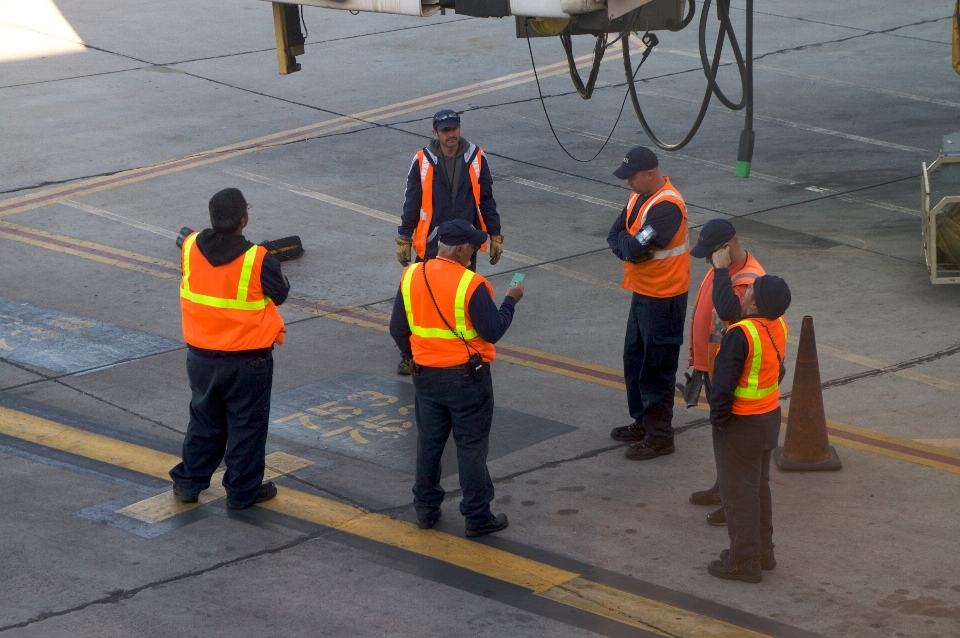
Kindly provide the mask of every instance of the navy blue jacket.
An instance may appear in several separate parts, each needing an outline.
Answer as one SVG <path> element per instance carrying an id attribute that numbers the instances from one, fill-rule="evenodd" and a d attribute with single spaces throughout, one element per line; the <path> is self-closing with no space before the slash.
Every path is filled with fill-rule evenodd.
<path id="1" fill-rule="evenodd" d="M 451 201 L 451 189 L 442 166 L 438 166 L 436 144 L 432 144 L 423 150 L 433 166 L 433 215 L 430 231 L 445 222 L 460 219 L 470 222 L 477 229 L 481 228 L 468 168 L 479 149 L 471 143 L 462 157 L 465 163 L 460 173 L 460 182 L 457 186 L 455 202 Z M 420 178 L 420 163 L 415 155 L 409 171 L 402 216 L 398 234 L 403 237 L 412 238 L 419 222 L 422 197 Z M 486 231 L 491 235 L 501 235 L 500 219 L 493 194 L 493 181 L 485 153 L 481 158 L 479 175 L 480 191 L 480 211 L 487 226 Z M 426 259 L 437 255 L 437 240 L 428 241 Z"/>

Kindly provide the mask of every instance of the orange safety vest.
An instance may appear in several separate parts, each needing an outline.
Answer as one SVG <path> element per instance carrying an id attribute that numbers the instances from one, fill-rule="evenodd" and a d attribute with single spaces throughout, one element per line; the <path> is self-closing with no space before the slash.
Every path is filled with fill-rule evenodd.
<path id="1" fill-rule="evenodd" d="M 262 349 L 283 343 L 285 332 L 283 320 L 271 299 L 263 294 L 260 275 L 263 260 L 268 251 L 261 246 L 252 246 L 241 256 L 227 264 L 215 267 L 210 264 L 196 245 L 197 233 L 192 233 L 182 244 L 182 274 L 180 296 L 184 340 L 190 345 L 205 349 L 224 351 L 238 351 Z"/>
<path id="2" fill-rule="evenodd" d="M 433 228 L 433 189 L 435 165 L 437 158 L 428 149 L 424 148 L 416 154 L 414 161 L 419 162 L 421 189 L 422 193 L 421 202 L 420 218 L 413 236 L 413 248 L 422 261 L 425 257 L 427 249 L 428 238 Z M 464 157 L 469 158 L 474 148 L 476 152 L 472 159 L 468 161 L 468 173 L 471 181 L 480 229 L 486 232 L 487 227 L 480 211 L 480 203 L 481 195 L 479 179 L 483 154 L 481 147 L 471 145 Z M 481 247 L 481 251 L 488 250 L 485 242 Z"/>
<path id="3" fill-rule="evenodd" d="M 756 415 L 768 413 L 779 407 L 779 379 L 782 357 L 785 357 L 788 334 L 788 325 L 783 317 L 773 320 L 752 317 L 733 324 L 730 329 L 741 327 L 747 337 L 749 348 L 743 371 L 734 392 L 734 400 L 731 412 L 736 415 Z"/>
<path id="4" fill-rule="evenodd" d="M 430 367 L 445 368 L 466 364 L 471 354 L 479 353 L 485 363 L 495 359 L 495 347 L 483 339 L 475 330 L 469 315 L 469 301 L 478 286 L 485 285 L 492 298 L 494 290 L 485 278 L 448 259 L 439 257 L 425 262 L 419 262 L 405 268 L 401 281 L 401 290 L 406 314 L 411 333 L 410 341 L 414 360 L 417 364 Z M 424 268 L 436 303 L 432 300 L 425 281 Z M 443 319 L 437 312 L 438 307 L 443 314 Z M 455 332 L 451 331 L 447 324 L 454 328 Z"/>
<path id="5" fill-rule="evenodd" d="M 630 221 L 631 212 L 641 196 L 638 192 L 631 195 L 627 207 L 626 230 L 632 235 L 636 235 L 645 225 L 647 215 L 650 209 L 657 204 L 667 201 L 677 204 L 682 214 L 682 222 L 680 228 L 667 246 L 662 249 L 651 249 L 649 259 L 638 263 L 624 261 L 624 276 L 622 287 L 637 293 L 651 297 L 664 298 L 673 297 L 687 292 L 690 287 L 690 268 L 687 221 L 688 216 L 682 196 L 671 184 L 669 178 L 664 176 L 665 182 L 663 186 L 646 199 L 636 216 L 632 225 Z"/>
<path id="6" fill-rule="evenodd" d="M 710 268 L 705 276 L 697 295 L 691 319 L 691 335 L 693 331 L 697 308 L 701 306 L 701 298 L 705 293 L 711 296 L 712 319 L 707 349 L 707 374 L 712 378 L 715 360 L 722 338 L 733 321 L 727 322 L 721 320 L 712 304 L 712 296 L 713 268 Z M 764 269 L 751 254 L 747 253 L 746 263 L 732 278 L 731 282 L 733 287 L 750 285 L 757 278 L 766 274 Z M 691 336 L 690 358 L 690 365 L 693 365 L 693 339 Z"/>

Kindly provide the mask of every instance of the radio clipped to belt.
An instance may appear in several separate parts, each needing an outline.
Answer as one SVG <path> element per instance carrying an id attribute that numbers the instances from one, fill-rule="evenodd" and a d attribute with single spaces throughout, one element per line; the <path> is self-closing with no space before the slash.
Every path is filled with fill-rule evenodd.
<path id="1" fill-rule="evenodd" d="M 467 368 L 477 382 L 485 379 L 485 372 L 482 357 L 478 351 L 471 349 L 468 342 L 460 333 L 456 332 L 446 319 L 439 307 L 433 293 L 426 274 L 426 264 L 420 268 L 430 297 L 438 314 L 446 327 L 463 342 L 468 354 Z"/>

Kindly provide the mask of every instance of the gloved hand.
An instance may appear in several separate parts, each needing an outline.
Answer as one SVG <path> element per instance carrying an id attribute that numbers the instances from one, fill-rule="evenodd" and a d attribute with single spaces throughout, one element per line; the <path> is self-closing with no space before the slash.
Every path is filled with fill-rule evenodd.
<path id="1" fill-rule="evenodd" d="M 503 253 L 503 246 L 502 248 L 503 239 L 503 235 L 490 235 L 490 244 L 489 248 L 490 260 L 490 265 L 496 265 Z"/>
<path id="2" fill-rule="evenodd" d="M 409 238 L 400 236 L 395 239 L 398 246 L 397 255 L 398 262 L 405 267 L 410 264 L 412 242 Z"/>

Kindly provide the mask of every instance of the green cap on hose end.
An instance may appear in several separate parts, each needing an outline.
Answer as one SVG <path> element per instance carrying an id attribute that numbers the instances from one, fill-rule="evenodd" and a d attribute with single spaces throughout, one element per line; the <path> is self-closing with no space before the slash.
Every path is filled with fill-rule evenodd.
<path id="1" fill-rule="evenodd" d="M 751 170 L 751 164 L 754 145 L 754 131 L 750 130 L 743 130 L 741 133 L 738 154 L 738 160 L 736 166 L 735 176 L 739 178 L 749 178 Z"/>

